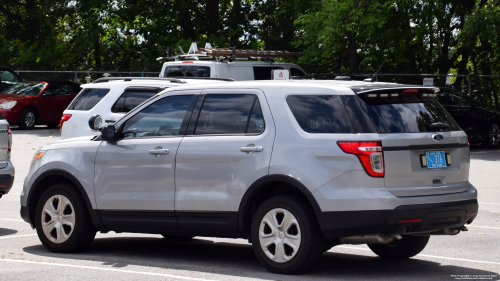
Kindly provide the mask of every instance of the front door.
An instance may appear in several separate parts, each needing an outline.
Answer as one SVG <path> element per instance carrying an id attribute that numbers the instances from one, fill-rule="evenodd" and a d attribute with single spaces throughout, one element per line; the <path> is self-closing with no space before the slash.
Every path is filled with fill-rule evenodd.
<path id="1" fill-rule="evenodd" d="M 196 120 L 195 116 L 201 105 L 196 124 L 190 122 L 188 132 L 179 147 L 176 162 L 176 190 L 175 207 L 177 215 L 179 231 L 184 234 L 232 237 L 238 236 L 236 225 L 236 214 L 243 196 L 251 184 L 268 173 L 275 132 L 274 122 L 269 109 L 265 95 L 259 90 L 211 90 L 203 90 L 204 96 L 200 97 L 194 111 L 192 119 Z"/>
<path id="2" fill-rule="evenodd" d="M 136 232 L 165 233 L 176 233 L 174 210 L 174 203 L 175 185 L 174 178 L 176 153 L 187 126 L 188 109 L 195 95 L 185 95 L 168 96 L 154 101 L 148 105 L 143 106 L 136 114 L 118 124 L 123 129 L 118 131 L 119 139 L 115 142 L 102 142 L 97 152 L 95 170 L 95 195 L 97 206 L 101 214 L 104 224 L 113 230 Z"/>

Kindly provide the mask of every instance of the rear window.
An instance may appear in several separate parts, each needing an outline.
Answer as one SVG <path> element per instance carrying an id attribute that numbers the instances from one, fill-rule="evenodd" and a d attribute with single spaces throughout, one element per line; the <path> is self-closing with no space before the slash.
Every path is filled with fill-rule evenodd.
<path id="1" fill-rule="evenodd" d="M 168 66 L 165 68 L 164 77 L 210 77 L 210 67 L 208 66 L 185 65 L 184 65 L 176 65 L 172 66 Z"/>
<path id="2" fill-rule="evenodd" d="M 110 90 L 108 89 L 96 89 L 86 88 L 81 91 L 68 108 L 70 110 L 82 110 L 84 111 L 92 109 L 96 104 L 100 102 L 102 98 L 106 96 Z"/>
<path id="3" fill-rule="evenodd" d="M 397 97 L 369 97 L 365 94 L 360 95 L 346 96 L 343 97 L 346 107 L 357 130 L 361 132 L 394 133 L 411 133 L 441 131 L 457 131 L 461 130 L 457 123 L 439 103 L 435 98 L 423 97 L 418 93 L 406 93 L 397 95 Z M 444 123 L 449 125 L 449 128 L 443 129 L 430 129 L 432 123 Z"/>
<path id="4" fill-rule="evenodd" d="M 140 104 L 153 96 L 157 94 L 157 91 L 125 91 L 122 95 L 113 106 L 111 111 L 114 113 L 126 113 L 136 107 Z"/>
<path id="5" fill-rule="evenodd" d="M 293 95 L 287 97 L 287 102 L 295 118 L 302 129 L 308 133 L 354 133 L 354 130 L 340 96 L 330 95 Z"/>

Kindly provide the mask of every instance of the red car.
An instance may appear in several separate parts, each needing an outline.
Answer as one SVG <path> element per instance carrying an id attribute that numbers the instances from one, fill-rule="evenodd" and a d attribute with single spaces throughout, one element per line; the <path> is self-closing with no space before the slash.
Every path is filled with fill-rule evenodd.
<path id="1" fill-rule="evenodd" d="M 58 81 L 21 81 L 0 94 L 0 112 L 11 125 L 17 125 L 22 129 L 33 129 L 35 125 L 44 124 L 54 128 L 58 126 L 63 112 L 79 91 L 80 87 L 77 83 Z"/>

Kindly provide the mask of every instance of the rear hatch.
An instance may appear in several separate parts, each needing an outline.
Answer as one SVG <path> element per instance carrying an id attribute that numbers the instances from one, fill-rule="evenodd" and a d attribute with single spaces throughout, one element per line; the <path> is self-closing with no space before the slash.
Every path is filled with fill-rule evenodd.
<path id="1" fill-rule="evenodd" d="M 385 185 L 393 195 L 399 197 L 433 195 L 462 192 L 466 191 L 471 187 L 468 182 L 470 157 L 467 136 L 444 108 L 437 101 L 434 94 L 435 88 L 422 88 L 402 87 L 400 88 L 372 89 L 353 89 L 358 95 L 344 98 L 344 102 L 358 131 L 378 133 L 382 143 L 384 157 Z"/>
<path id="2" fill-rule="evenodd" d="M 0 113 L 0 163 L 0 168 L 4 168 L 5 167 L 3 162 L 1 161 L 6 160 L 10 160 L 10 149 L 12 142 L 12 137 L 8 122 L 4 119 L 4 118 Z"/>

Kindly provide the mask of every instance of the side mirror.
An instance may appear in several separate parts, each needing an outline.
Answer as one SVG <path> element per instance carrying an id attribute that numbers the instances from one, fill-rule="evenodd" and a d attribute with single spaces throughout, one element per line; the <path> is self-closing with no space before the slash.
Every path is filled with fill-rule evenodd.
<path id="1" fill-rule="evenodd" d="M 89 120 L 89 127 L 93 130 L 101 130 L 102 128 L 102 117 L 99 115 L 93 115 Z"/>
<path id="2" fill-rule="evenodd" d="M 111 142 L 115 141 L 116 137 L 115 126 L 113 125 L 107 125 L 102 128 L 102 133 L 101 138 L 102 140 Z"/>

